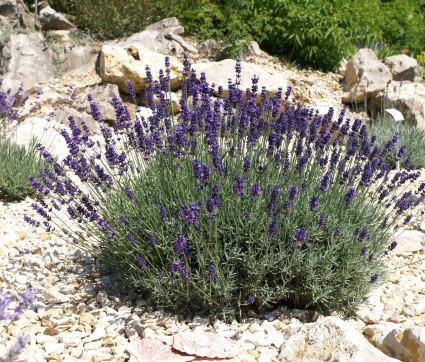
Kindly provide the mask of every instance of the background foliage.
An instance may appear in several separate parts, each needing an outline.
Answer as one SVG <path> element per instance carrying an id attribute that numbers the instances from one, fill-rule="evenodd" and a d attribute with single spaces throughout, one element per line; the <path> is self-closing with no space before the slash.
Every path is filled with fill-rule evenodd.
<path id="1" fill-rule="evenodd" d="M 143 29 L 148 25 L 167 17 L 177 16 L 180 20 L 188 33 L 200 39 L 213 38 L 235 48 L 228 48 L 228 55 L 233 56 L 239 55 L 247 41 L 256 40 L 265 51 L 289 61 L 327 71 L 334 71 L 343 57 L 351 57 L 356 50 L 356 46 L 371 47 L 375 44 L 386 44 L 383 56 L 398 52 L 403 49 L 409 49 L 409 55 L 421 54 L 425 43 L 425 0 L 337 0 L 333 1 L 321 0 L 195 0 L 150 0 L 87 0 L 83 2 L 75 0 L 49 0 L 50 4 L 57 9 L 75 16 L 75 22 L 82 29 L 87 29 L 95 36 L 102 39 L 126 36 Z M 31 4 L 33 0 L 26 0 Z"/>

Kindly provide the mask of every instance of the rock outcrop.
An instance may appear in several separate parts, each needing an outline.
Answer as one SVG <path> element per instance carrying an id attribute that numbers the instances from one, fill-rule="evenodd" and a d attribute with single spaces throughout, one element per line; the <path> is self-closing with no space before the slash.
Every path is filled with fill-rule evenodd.
<path id="1" fill-rule="evenodd" d="M 101 52 L 100 65 L 100 74 L 103 80 L 117 85 L 121 92 L 129 94 L 126 83 L 127 79 L 131 81 L 137 94 L 144 89 L 144 85 L 149 81 L 146 74 L 146 66 L 149 66 L 154 80 L 158 80 L 159 72 L 160 69 L 165 69 L 165 56 L 134 44 L 126 48 L 115 46 L 103 45 Z M 183 78 L 182 73 L 182 64 L 174 57 L 170 57 L 170 86 L 173 91 L 180 87 Z"/>
<path id="2" fill-rule="evenodd" d="M 384 58 L 384 62 L 390 70 L 394 81 L 410 81 L 412 82 L 416 80 L 419 74 L 419 65 L 416 59 L 410 57 L 404 54 L 400 54 Z"/>
<path id="3" fill-rule="evenodd" d="M 363 102 L 365 98 L 368 100 L 375 96 L 380 92 L 385 90 L 392 77 L 391 73 L 387 66 L 379 61 L 374 51 L 370 49 L 360 49 L 346 65 L 344 81 L 343 85 L 345 93 L 343 97 L 343 103 L 358 103 Z"/>

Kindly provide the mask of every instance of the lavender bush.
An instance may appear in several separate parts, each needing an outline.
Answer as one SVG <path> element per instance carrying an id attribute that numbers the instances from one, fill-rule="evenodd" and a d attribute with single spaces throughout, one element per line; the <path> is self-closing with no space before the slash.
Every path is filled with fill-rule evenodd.
<path id="1" fill-rule="evenodd" d="M 36 295 L 37 291 L 35 288 L 31 288 L 22 293 L 17 306 L 13 308 L 13 312 L 10 313 L 11 305 L 11 301 L 10 297 L 6 294 L 0 293 L 0 320 L 12 322 L 18 320 L 22 315 L 24 310 L 29 308 L 37 299 Z M 6 355 L 2 357 L 0 355 L 0 362 L 11 362 L 16 361 L 27 343 L 30 336 L 24 333 L 18 337 L 14 345 L 7 351 Z"/>
<path id="2" fill-rule="evenodd" d="M 40 156 L 36 149 L 37 140 L 34 137 L 28 147 L 18 145 L 12 142 L 11 137 L 7 134 L 10 130 L 12 125 L 18 126 L 19 117 L 22 116 L 22 107 L 28 98 L 23 96 L 23 90 L 21 86 L 16 93 L 12 93 L 10 89 L 6 91 L 0 90 L 0 188 L 0 199 L 7 201 L 12 201 L 21 200 L 28 196 L 32 196 L 35 194 L 34 189 L 28 184 L 28 178 L 36 173 L 40 170 L 50 166 Z M 35 106 L 30 113 L 34 112 L 37 106 Z M 0 89 L 2 84 L 0 79 Z"/>
<path id="3" fill-rule="evenodd" d="M 397 245 L 391 238 L 397 227 L 411 221 L 409 210 L 415 206 L 410 197 L 413 193 L 402 191 L 419 176 L 407 159 L 402 162 L 405 169 L 392 176 L 384 157 L 394 148 L 397 136 L 390 139 L 384 148 L 377 147 L 360 120 L 344 120 L 344 112 L 333 122 L 333 109 L 323 118 L 314 110 L 290 100 L 290 89 L 268 97 L 265 88 L 258 92 L 258 78 L 254 76 L 251 89 L 239 90 L 241 68 L 237 62 L 235 83 L 229 82 L 229 93 L 208 83 L 203 74 L 197 77 L 186 58 L 184 62 L 183 98 L 180 102 L 181 112 L 177 118 L 169 114 L 169 68 L 161 72 L 160 81 L 154 81 L 148 67 L 149 81 L 145 91 L 147 103 L 153 113 L 152 117 L 132 120 L 128 110 L 115 98 L 116 122 L 112 128 L 106 128 L 94 99 L 90 98 L 92 116 L 100 122 L 105 145 L 96 144 L 90 139 L 88 129 L 79 130 L 70 116 L 72 133 L 62 132 L 68 144 L 69 154 L 61 168 L 40 145 L 40 151 L 55 171 L 45 171 L 39 180 L 31 178 L 32 185 L 45 199 L 33 205 L 43 222 L 25 216 L 27 222 L 59 234 L 114 268 L 120 277 L 147 297 L 159 304 L 177 311 L 202 311 L 230 316 L 249 306 L 263 308 L 282 302 L 301 308 L 314 308 L 326 313 L 336 310 L 350 312 L 385 276 L 386 254 Z M 135 97 L 133 87 L 128 83 L 131 96 Z M 347 147 L 340 146 L 343 136 Z M 417 192 L 425 192 L 423 183 Z M 154 96 L 161 101 L 154 104 Z"/>

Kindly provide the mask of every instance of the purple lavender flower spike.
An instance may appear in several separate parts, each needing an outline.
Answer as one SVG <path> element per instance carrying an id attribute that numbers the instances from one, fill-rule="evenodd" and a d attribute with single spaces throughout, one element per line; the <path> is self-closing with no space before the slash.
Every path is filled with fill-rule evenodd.
<path id="1" fill-rule="evenodd" d="M 309 203 L 310 207 L 310 210 L 313 211 L 317 208 L 318 204 L 319 204 L 318 197 L 312 196 L 310 199 Z"/>
<path id="2" fill-rule="evenodd" d="M 392 241 L 388 248 L 391 252 L 392 251 L 397 247 L 397 243 L 396 241 Z"/>
<path id="3" fill-rule="evenodd" d="M 211 281 L 211 284 L 214 280 L 216 270 L 214 266 L 210 266 L 209 270 L 208 271 L 208 279 L 210 283 Z"/>
<path id="4" fill-rule="evenodd" d="M 178 261 L 174 261 L 170 266 L 171 272 L 177 272 L 181 275 L 186 278 L 186 280 L 190 282 L 192 281 L 192 277 L 191 277 L 182 263 Z"/>
<path id="5" fill-rule="evenodd" d="M 300 248 L 302 247 L 302 243 L 306 240 L 308 232 L 309 231 L 304 228 L 299 228 L 301 229 L 297 229 L 294 235 L 294 236 L 296 240 L 292 245 L 293 248 Z"/>
<path id="6" fill-rule="evenodd" d="M 372 276 L 370 282 L 371 283 L 372 283 L 376 282 L 378 278 L 378 274 L 376 273 L 373 275 Z"/>
<path id="7" fill-rule="evenodd" d="M 186 260 L 189 260 L 190 253 L 188 244 L 184 236 L 178 236 L 176 239 L 174 246 L 174 251 L 176 255 L 177 256 L 181 254 L 183 254 Z"/>
<path id="8" fill-rule="evenodd" d="M 165 208 L 162 204 L 160 207 L 160 213 L 161 217 L 164 222 L 165 223 L 168 219 L 167 217 L 167 213 Z"/>
<path id="9" fill-rule="evenodd" d="M 350 187 L 347 192 L 345 197 L 344 198 L 345 203 L 347 208 L 350 208 L 350 205 L 352 200 L 356 194 L 356 188 L 354 187 Z"/>
<path id="10" fill-rule="evenodd" d="M 365 245 L 361 250 L 360 255 L 363 256 L 366 254 L 367 248 Z"/>
<path id="11" fill-rule="evenodd" d="M 150 267 L 149 266 L 145 260 L 141 257 L 140 258 L 139 254 L 135 254 L 137 255 L 135 256 L 138 263 L 141 268 L 145 271 L 149 270 Z"/>
<path id="12" fill-rule="evenodd" d="M 249 296 L 247 300 L 248 305 L 253 305 L 255 300 L 255 297 L 253 296 Z"/>
<path id="13" fill-rule="evenodd" d="M 246 184 L 243 180 L 239 175 L 236 175 L 235 178 L 235 182 L 233 185 L 233 190 L 236 195 L 240 197 L 241 197 L 245 194 L 246 190 L 245 191 Z"/>

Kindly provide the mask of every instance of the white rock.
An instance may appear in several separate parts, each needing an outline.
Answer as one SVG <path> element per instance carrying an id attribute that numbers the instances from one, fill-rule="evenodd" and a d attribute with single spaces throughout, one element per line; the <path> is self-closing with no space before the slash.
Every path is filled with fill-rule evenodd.
<path id="1" fill-rule="evenodd" d="M 43 345 L 44 349 L 48 355 L 53 354 L 51 353 L 59 354 L 63 353 L 63 352 L 65 349 L 65 344 L 63 343 L 52 343 L 48 342 L 50 343 L 46 343 Z"/>
<path id="2" fill-rule="evenodd" d="M 47 303 L 54 304 L 60 304 L 68 302 L 70 300 L 70 296 L 61 293 L 53 290 L 43 290 L 42 294 L 45 299 Z"/>

